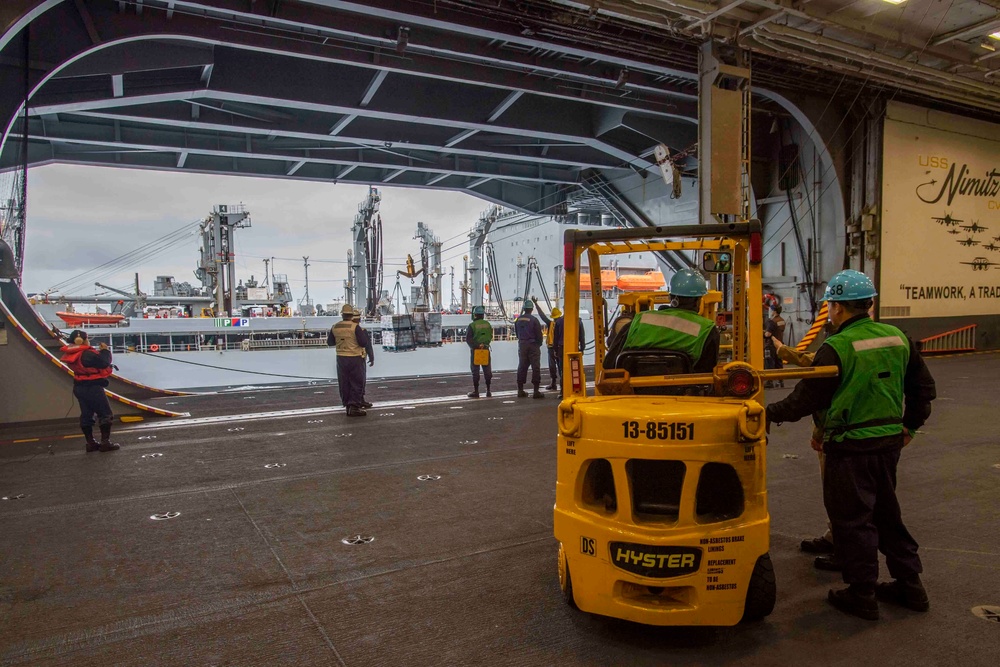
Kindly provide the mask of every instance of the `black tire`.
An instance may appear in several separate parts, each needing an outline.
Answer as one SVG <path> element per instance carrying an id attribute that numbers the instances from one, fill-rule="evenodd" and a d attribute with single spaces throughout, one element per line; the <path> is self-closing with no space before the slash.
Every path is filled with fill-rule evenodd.
<path id="1" fill-rule="evenodd" d="M 562 544 L 560 544 L 558 557 L 560 589 L 567 604 L 574 609 L 578 608 L 574 600 L 572 582 L 568 564 Z"/>
<path id="2" fill-rule="evenodd" d="M 776 580 L 773 565 L 767 552 L 757 559 L 749 584 L 745 603 L 744 614 L 740 622 L 750 622 L 759 620 L 769 615 L 774 609 L 776 598 Z"/>

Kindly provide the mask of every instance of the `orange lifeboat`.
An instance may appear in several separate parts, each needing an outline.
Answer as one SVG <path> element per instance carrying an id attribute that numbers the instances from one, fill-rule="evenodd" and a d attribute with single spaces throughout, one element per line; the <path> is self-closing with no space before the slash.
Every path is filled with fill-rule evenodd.
<path id="1" fill-rule="evenodd" d="M 104 325 L 117 324 L 126 318 L 120 314 L 77 313 L 63 312 L 57 312 L 56 315 L 68 325 L 72 327 L 77 327 L 84 324 L 99 325 Z"/>
<path id="2" fill-rule="evenodd" d="M 601 279 L 602 287 L 605 291 L 616 286 L 618 280 L 616 273 L 613 269 L 601 269 Z M 581 291 L 591 291 L 591 277 L 590 273 L 580 273 L 580 287 Z"/>
<path id="3" fill-rule="evenodd" d="M 617 283 L 619 290 L 624 291 L 655 291 L 665 287 L 665 280 L 663 274 L 657 270 L 653 270 L 644 274 L 634 275 L 624 275 L 619 277 Z"/>

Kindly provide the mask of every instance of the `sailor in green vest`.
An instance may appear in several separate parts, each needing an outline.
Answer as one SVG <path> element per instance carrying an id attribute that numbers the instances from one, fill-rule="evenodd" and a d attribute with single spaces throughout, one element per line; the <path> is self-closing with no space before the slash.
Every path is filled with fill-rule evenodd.
<path id="1" fill-rule="evenodd" d="M 639 312 L 630 323 L 623 350 L 640 349 L 657 349 L 668 350 L 685 354 L 690 359 L 691 373 L 711 373 L 718 361 L 720 337 L 714 322 L 699 315 L 701 300 L 707 292 L 706 281 L 700 273 L 692 269 L 682 269 L 673 275 L 670 282 L 671 306 L 664 310 L 649 310 Z M 617 360 L 609 355 L 604 364 L 606 368 L 612 368 Z"/>
<path id="2" fill-rule="evenodd" d="M 492 378 L 491 359 L 487 356 L 487 364 L 476 364 L 476 350 L 485 351 L 489 354 L 490 345 L 493 340 L 493 330 L 491 325 L 485 318 L 485 308 L 480 305 L 473 308 L 473 320 L 467 328 L 466 341 L 470 349 L 471 366 L 474 388 L 467 396 L 471 398 L 480 398 L 479 388 L 480 384 L 480 368 L 481 366 L 486 388 L 486 396 L 491 398 L 491 382 Z"/>
<path id="3" fill-rule="evenodd" d="M 929 601 L 919 576 L 922 571 L 917 544 L 903 523 L 895 490 L 897 465 L 901 450 L 931 413 L 931 402 L 936 396 L 935 383 L 914 344 L 897 328 L 870 320 L 869 313 L 877 293 L 871 280 L 859 271 L 845 270 L 835 275 L 827 285 L 825 297 L 829 304 L 829 319 L 835 331 L 815 354 L 814 366 L 838 366 L 839 377 L 801 380 L 787 398 L 767 406 L 767 424 L 798 420 L 814 413 L 822 430 L 822 449 L 826 456 L 823 482 L 825 506 L 831 521 L 836 558 L 842 563 L 845 589 L 829 591 L 829 601 L 840 610 L 870 620 L 879 619 L 878 599 L 899 604 L 916 611 L 928 611 Z M 878 583 L 878 551 L 883 552 L 893 582 Z"/>

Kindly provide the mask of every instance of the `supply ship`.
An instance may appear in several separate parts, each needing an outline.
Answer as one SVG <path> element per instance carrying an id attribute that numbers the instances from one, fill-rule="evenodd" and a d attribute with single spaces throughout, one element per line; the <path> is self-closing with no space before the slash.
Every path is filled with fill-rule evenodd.
<path id="1" fill-rule="evenodd" d="M 540 312 L 546 315 L 561 302 L 564 291 L 561 239 L 566 228 L 615 226 L 609 215 L 578 213 L 560 216 L 527 215 L 494 206 L 484 212 L 469 233 L 469 254 L 464 257 L 459 293 L 446 308 L 442 302 L 441 243 L 424 223 L 418 223 L 419 257 L 396 275 L 414 282 L 409 297 L 402 297 L 398 279 L 393 293 L 382 287 L 380 193 L 372 187 L 355 220 L 343 301 L 317 306 L 307 296 L 295 304 L 286 274 L 271 274 L 262 285 L 253 278 L 236 283 L 231 243 L 235 230 L 249 225 L 249 214 L 243 206 L 216 206 L 203 224 L 201 258 L 195 274 L 203 283 L 198 289 L 167 276 L 157 277 L 152 296 L 119 291 L 115 305 L 123 312 L 92 316 L 67 312 L 67 304 L 82 303 L 83 297 L 34 297 L 38 335 L 79 327 L 88 330 L 92 344 L 105 343 L 113 350 L 120 375 L 141 384 L 175 390 L 200 390 L 327 382 L 335 379 L 335 351 L 327 346 L 327 332 L 339 320 L 342 303 L 350 303 L 362 311 L 362 325 L 372 334 L 377 363 L 368 371 L 371 379 L 452 374 L 468 371 L 470 359 L 464 340 L 472 306 L 484 305 L 494 329 L 493 370 L 510 371 L 517 367 L 517 347 L 512 324 L 526 299 L 538 299 Z M 605 300 L 613 310 L 620 292 L 661 290 L 666 282 L 655 257 L 622 255 L 601 269 Z M 581 275 L 582 315 L 589 318 L 590 275 Z"/>

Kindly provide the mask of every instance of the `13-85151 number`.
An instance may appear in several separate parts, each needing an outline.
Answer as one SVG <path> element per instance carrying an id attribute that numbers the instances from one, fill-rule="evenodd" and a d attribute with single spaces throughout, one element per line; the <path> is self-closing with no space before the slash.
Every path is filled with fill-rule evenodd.
<path id="1" fill-rule="evenodd" d="M 649 440 L 694 440 L 694 423 L 670 422 L 657 422 L 649 421 L 643 426 L 637 421 L 623 421 L 622 425 L 624 439 L 637 439 L 644 435 Z"/>

